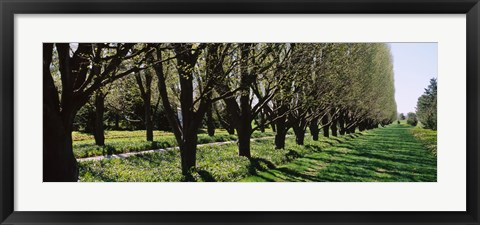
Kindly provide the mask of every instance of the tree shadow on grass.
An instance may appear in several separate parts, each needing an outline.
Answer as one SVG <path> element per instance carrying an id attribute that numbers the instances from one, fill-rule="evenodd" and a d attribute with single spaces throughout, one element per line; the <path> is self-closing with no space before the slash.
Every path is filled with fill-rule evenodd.
<path id="1" fill-rule="evenodd" d="M 285 154 L 285 155 L 288 161 L 290 161 L 300 157 L 302 157 L 302 155 L 298 153 L 299 152 L 292 150 L 288 150 L 290 151 Z"/>
<path id="2" fill-rule="evenodd" d="M 116 147 L 106 144 L 108 145 L 104 145 L 102 148 L 102 155 L 111 155 L 115 154 L 116 149 L 114 148 Z"/>
<path id="3" fill-rule="evenodd" d="M 298 173 L 300 172 L 284 167 L 281 168 L 275 169 L 281 172 L 291 179 L 294 178 L 300 181 L 320 181 L 317 177 L 309 175 L 302 173 Z"/>
<path id="4" fill-rule="evenodd" d="M 337 137 L 332 137 L 331 140 L 335 141 L 339 144 L 343 143 L 343 141 Z"/>
<path id="5" fill-rule="evenodd" d="M 270 169 L 274 169 L 275 167 L 275 165 L 271 162 L 267 160 L 262 158 L 253 157 L 249 159 L 250 161 L 250 165 L 249 163 L 248 170 L 249 174 L 253 174 L 251 175 L 257 174 L 258 171 L 264 171 Z"/>
<path id="6" fill-rule="evenodd" d="M 200 181 L 207 182 L 216 182 L 216 180 L 211 173 L 205 170 L 201 169 L 197 169 L 193 170 L 189 173 L 186 175 L 184 175 L 182 182 L 196 182 Z M 194 176 L 195 173 L 199 175 L 201 179 L 202 180 L 197 180 L 196 176 Z"/>
<path id="7" fill-rule="evenodd" d="M 306 144 L 305 147 L 309 152 L 321 152 L 322 150 L 320 146 L 310 144 Z M 332 146 L 334 145 L 329 142 L 326 143 Z"/>
<path id="8" fill-rule="evenodd" d="M 312 176 L 297 172 L 297 171 L 289 169 L 289 168 L 282 167 L 276 169 L 265 171 L 257 175 L 257 177 L 261 178 L 263 180 L 270 182 L 282 181 L 293 182 L 301 182 L 316 181 L 320 181 L 319 179 L 314 176 Z"/>
<path id="9" fill-rule="evenodd" d="M 200 176 L 202 179 L 202 181 L 207 182 L 216 182 L 215 178 L 212 175 L 212 174 L 205 170 L 199 169 L 201 170 L 197 170 L 197 172 Z"/>
<path id="10" fill-rule="evenodd" d="M 429 182 L 437 180 L 435 174 L 436 170 L 431 168 L 420 168 L 421 165 L 417 164 L 416 168 L 402 162 L 398 162 L 382 159 L 377 161 L 367 157 L 357 158 L 353 161 L 349 158 L 342 156 L 347 156 L 348 154 L 333 153 L 331 152 L 323 159 L 316 157 L 305 157 L 293 162 L 290 166 L 294 168 L 298 168 L 297 166 L 309 168 L 314 168 L 317 166 L 313 163 L 320 161 L 327 164 L 325 168 L 315 171 L 291 169 L 288 167 L 281 167 L 271 170 L 263 172 L 258 175 L 263 178 L 270 178 L 271 180 L 296 182 L 300 181 L 305 182 L 351 182 L 374 181 L 394 182 L 417 181 L 425 181 Z"/>
<path id="11" fill-rule="evenodd" d="M 335 144 L 332 142 L 324 142 L 330 146 L 334 146 Z"/>
<path id="12" fill-rule="evenodd" d="M 268 178 L 271 181 L 288 181 L 293 182 L 304 181 L 309 181 L 318 182 L 322 181 L 337 182 L 380 182 L 434 182 L 437 178 L 437 159 L 433 156 L 417 141 L 409 134 L 409 130 L 391 129 L 387 128 L 369 133 L 353 142 L 346 141 L 341 144 L 337 138 L 332 138 L 324 143 L 330 143 L 330 147 L 321 147 L 317 145 L 308 144 L 304 146 L 312 153 L 296 160 L 284 166 L 275 169 L 262 172 L 256 175 L 262 179 Z"/>
<path id="13" fill-rule="evenodd" d="M 265 182 L 275 182 L 277 181 L 273 179 L 266 176 L 262 174 L 259 174 L 255 177 L 258 178 L 262 181 Z M 258 179 L 254 179 L 257 181 L 258 181 Z"/>

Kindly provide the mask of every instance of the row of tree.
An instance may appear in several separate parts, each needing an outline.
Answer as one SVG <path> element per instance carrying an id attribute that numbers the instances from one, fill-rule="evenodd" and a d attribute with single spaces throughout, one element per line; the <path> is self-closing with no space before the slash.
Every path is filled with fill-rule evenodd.
<path id="1" fill-rule="evenodd" d="M 210 135 L 214 133 L 216 127 L 221 126 L 238 136 L 238 156 L 250 157 L 250 137 L 255 130 L 262 130 L 269 126 L 276 131 L 275 148 L 284 148 L 287 130 L 293 128 L 297 144 L 302 145 L 308 127 L 314 140 L 317 140 L 321 129 L 324 136 L 352 133 L 357 129 L 361 131 L 388 124 L 396 119 L 396 104 L 394 98 L 393 73 L 390 51 L 386 44 L 366 43 L 296 43 L 88 43 L 73 44 L 63 43 L 47 43 L 43 45 L 44 101 L 44 181 L 76 181 L 78 176 L 76 161 L 73 155 L 71 132 L 77 128 L 90 126 L 98 145 L 104 145 L 105 112 L 113 122 L 109 125 L 118 128 L 121 120 L 145 128 L 147 140 L 153 141 L 153 128 L 170 130 L 174 134 L 180 150 L 182 171 L 186 176 L 196 164 L 197 136 L 201 127 L 206 125 Z M 88 114 L 92 116 L 76 116 Z"/>
<path id="2" fill-rule="evenodd" d="M 407 120 L 407 124 L 409 124 L 413 126 L 417 126 L 418 122 L 420 122 L 423 128 L 428 129 L 437 130 L 437 78 L 431 78 L 430 83 L 423 93 L 418 99 L 416 107 L 416 112 L 409 112 L 406 117 L 403 113 L 399 113 L 399 120 Z"/>

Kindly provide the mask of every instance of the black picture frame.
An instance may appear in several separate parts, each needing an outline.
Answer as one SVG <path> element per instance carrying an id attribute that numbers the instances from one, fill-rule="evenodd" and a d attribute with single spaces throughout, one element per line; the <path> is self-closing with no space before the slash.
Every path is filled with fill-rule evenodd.
<path id="1" fill-rule="evenodd" d="M 0 153 L 1 157 L 0 176 L 0 224 L 157 224 L 319 224 L 479 224 L 478 192 L 479 172 L 479 144 L 478 122 L 479 114 L 479 73 L 480 53 L 479 49 L 480 7 L 479 0 L 309 0 L 175 0 L 101 0 L 93 1 L 41 0 L 37 1 L 23 0 L 1 0 L 0 59 Z M 399 14 L 466 14 L 467 20 L 467 137 L 467 212 L 461 212 L 24 212 L 14 211 L 14 74 L 14 14 L 97 14 L 115 14 L 180 13 L 290 13 L 362 13 Z"/>

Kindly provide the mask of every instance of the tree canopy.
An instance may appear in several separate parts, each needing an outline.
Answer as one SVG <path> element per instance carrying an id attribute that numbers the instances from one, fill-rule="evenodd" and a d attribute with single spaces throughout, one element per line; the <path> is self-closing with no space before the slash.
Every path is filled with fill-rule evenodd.
<path id="1" fill-rule="evenodd" d="M 418 98 L 416 109 L 416 113 L 421 124 L 423 128 L 435 130 L 437 129 L 437 82 L 436 78 L 431 78 L 430 83 L 423 94 Z"/>

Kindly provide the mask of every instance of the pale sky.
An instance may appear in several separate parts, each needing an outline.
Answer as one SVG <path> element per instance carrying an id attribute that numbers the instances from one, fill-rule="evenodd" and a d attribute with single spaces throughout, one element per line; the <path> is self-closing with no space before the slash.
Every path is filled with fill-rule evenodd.
<path id="1" fill-rule="evenodd" d="M 393 60 L 395 85 L 395 97 L 397 105 L 397 109 L 398 113 L 402 113 L 415 112 L 415 109 L 418 98 L 424 93 L 424 89 L 429 85 L 429 80 L 438 76 L 438 54 L 437 43 L 389 43 Z"/>

